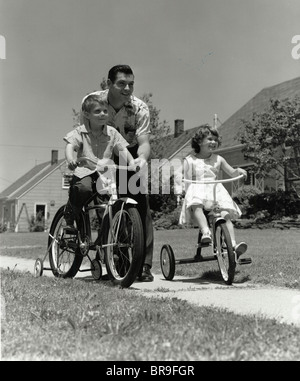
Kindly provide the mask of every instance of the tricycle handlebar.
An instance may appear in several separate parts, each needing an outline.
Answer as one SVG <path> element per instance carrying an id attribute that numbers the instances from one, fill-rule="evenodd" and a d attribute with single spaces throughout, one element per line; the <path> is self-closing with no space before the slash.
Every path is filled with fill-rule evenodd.
<path id="1" fill-rule="evenodd" d="M 225 179 L 210 180 L 204 181 L 206 180 L 198 181 L 186 179 L 183 179 L 183 181 L 187 183 L 202 184 L 212 184 L 223 183 L 227 183 L 235 181 L 240 179 L 244 177 L 242 174 L 238 176 L 233 178 Z"/>

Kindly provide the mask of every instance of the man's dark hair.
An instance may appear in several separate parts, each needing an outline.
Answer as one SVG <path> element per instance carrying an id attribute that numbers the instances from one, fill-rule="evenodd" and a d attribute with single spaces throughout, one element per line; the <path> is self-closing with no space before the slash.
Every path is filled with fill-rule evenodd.
<path id="1" fill-rule="evenodd" d="M 109 70 L 108 75 L 108 79 L 113 83 L 114 83 L 117 76 L 117 73 L 121 72 L 127 75 L 133 75 L 133 72 L 130 66 L 126 65 L 116 65 Z"/>

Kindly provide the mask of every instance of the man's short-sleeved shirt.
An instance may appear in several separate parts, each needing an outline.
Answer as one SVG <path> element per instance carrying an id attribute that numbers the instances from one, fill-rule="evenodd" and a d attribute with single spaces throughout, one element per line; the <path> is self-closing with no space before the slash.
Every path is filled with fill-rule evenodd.
<path id="1" fill-rule="evenodd" d="M 112 158 L 114 148 L 117 144 L 124 148 L 128 146 L 127 142 L 115 128 L 108 125 L 104 127 L 101 135 L 97 138 L 92 135 L 88 128 L 84 125 L 80 125 L 66 135 L 63 139 L 66 143 L 70 143 L 74 148 L 77 152 L 77 158 L 83 157 L 87 157 L 93 160 L 101 159 L 104 158 L 108 159 Z M 77 167 L 74 172 L 74 175 L 80 178 L 90 175 L 96 171 L 85 167 Z"/>
<path id="2" fill-rule="evenodd" d="M 83 102 L 87 96 L 92 94 L 99 95 L 104 101 L 108 103 L 108 111 L 109 117 L 107 123 L 111 126 L 115 127 L 122 135 L 126 140 L 126 134 L 130 131 L 135 131 L 135 138 L 134 143 L 137 144 L 136 138 L 142 135 L 151 133 L 150 128 L 150 118 L 149 109 L 146 103 L 131 94 L 130 102 L 129 100 L 118 112 L 109 104 L 108 99 L 108 88 L 107 90 L 97 91 L 90 94 L 83 98 Z"/>

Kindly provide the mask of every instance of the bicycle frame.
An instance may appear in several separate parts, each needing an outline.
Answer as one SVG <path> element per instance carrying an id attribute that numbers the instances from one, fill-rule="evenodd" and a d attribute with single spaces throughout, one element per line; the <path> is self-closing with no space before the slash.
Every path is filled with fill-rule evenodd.
<path id="1" fill-rule="evenodd" d="M 112 226 L 113 215 L 112 212 L 112 206 L 116 203 L 122 203 L 120 211 L 122 212 L 125 204 L 137 205 L 137 202 L 131 198 L 127 197 L 128 198 L 115 198 L 114 189 L 114 183 L 112 183 L 107 192 L 110 193 L 110 198 L 106 203 L 100 204 L 96 202 L 96 201 L 99 196 L 99 192 L 97 191 L 87 200 L 83 208 L 84 220 L 85 225 L 84 229 L 91 237 L 91 231 L 89 211 L 95 210 L 97 215 L 97 210 L 104 210 L 101 223 L 100 230 L 102 233 L 103 229 L 104 216 L 108 215 L 109 221 L 109 225 Z M 113 246 L 113 243 L 109 244 L 103 244 L 101 239 L 98 245 L 101 249 L 106 247 Z M 112 232 L 114 239 L 118 236 L 120 224 L 120 219 L 116 230 Z M 93 246 L 90 248 L 95 249 Z"/>

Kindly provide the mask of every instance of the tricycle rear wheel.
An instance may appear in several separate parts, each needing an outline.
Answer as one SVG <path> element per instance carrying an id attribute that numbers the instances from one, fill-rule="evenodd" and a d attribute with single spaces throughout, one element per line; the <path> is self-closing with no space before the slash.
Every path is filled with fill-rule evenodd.
<path id="1" fill-rule="evenodd" d="M 175 258 L 174 253 L 171 246 L 169 244 L 165 244 L 162 248 L 160 254 L 160 263 L 162 272 L 166 280 L 171 280 L 174 278 L 175 272 Z"/>

